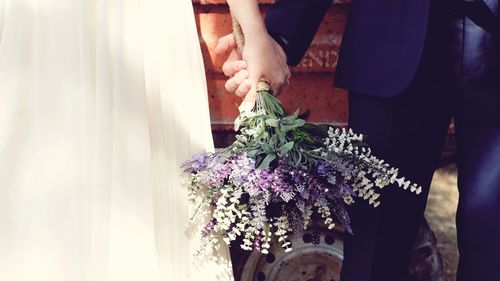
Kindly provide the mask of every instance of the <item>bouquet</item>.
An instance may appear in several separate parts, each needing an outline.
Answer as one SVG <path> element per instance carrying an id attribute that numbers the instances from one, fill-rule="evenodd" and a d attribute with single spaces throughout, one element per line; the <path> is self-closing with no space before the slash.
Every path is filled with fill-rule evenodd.
<path id="1" fill-rule="evenodd" d="M 394 183 L 417 194 L 421 192 L 421 187 L 398 175 L 398 170 L 372 155 L 371 150 L 365 142 L 363 136 L 345 128 L 335 128 L 330 126 L 309 124 L 299 116 L 299 112 L 289 115 L 285 112 L 279 100 L 266 91 L 259 91 L 255 108 L 248 112 L 242 112 L 234 124 L 239 132 L 234 143 L 230 146 L 212 153 L 203 153 L 195 156 L 183 165 L 191 198 L 199 202 L 198 208 L 209 207 L 211 220 L 204 227 L 201 234 L 205 240 L 204 247 L 208 247 L 220 237 L 228 244 L 240 237 L 240 246 L 245 250 L 257 250 L 265 254 L 269 252 L 271 245 L 276 245 L 286 251 L 292 250 L 288 237 L 293 233 L 301 233 L 312 224 L 315 217 L 319 217 L 330 230 L 337 222 L 348 232 L 352 232 L 346 207 L 358 200 L 366 200 L 376 208 L 380 203 L 379 190 Z M 192 217 L 200 215 L 195 212 Z"/>

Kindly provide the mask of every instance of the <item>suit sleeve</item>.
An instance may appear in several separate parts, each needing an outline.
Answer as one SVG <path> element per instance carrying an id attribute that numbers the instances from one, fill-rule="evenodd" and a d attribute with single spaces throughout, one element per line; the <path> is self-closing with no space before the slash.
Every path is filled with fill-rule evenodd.
<path id="1" fill-rule="evenodd" d="M 270 34 L 283 48 L 287 55 L 289 65 L 297 65 L 303 57 L 313 38 L 323 18 L 331 4 L 333 0 L 278 0 L 268 14 L 265 20 L 267 29 Z"/>

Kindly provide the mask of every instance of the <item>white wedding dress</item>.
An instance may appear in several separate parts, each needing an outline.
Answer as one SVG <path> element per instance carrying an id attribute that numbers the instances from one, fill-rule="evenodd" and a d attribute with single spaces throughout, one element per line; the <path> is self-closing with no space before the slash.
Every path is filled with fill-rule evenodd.
<path id="1" fill-rule="evenodd" d="M 210 127 L 205 76 L 191 1 L 185 0 L 0 0 L 0 280 L 11 281 L 224 281 L 232 279 L 227 248 L 223 248 L 220 256 L 193 261 L 193 253 L 199 248 L 198 231 L 187 230 L 189 206 L 185 187 L 181 186 L 179 165 L 195 153 L 213 149 Z"/>

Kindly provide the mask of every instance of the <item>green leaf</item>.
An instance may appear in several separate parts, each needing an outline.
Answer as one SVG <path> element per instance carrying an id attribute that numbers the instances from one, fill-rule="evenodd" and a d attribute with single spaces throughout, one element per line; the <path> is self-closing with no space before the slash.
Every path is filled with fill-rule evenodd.
<path id="1" fill-rule="evenodd" d="M 276 147 L 278 143 L 279 139 L 279 136 L 276 134 L 271 134 L 271 135 L 266 145 L 269 145 L 271 147 Z"/>
<path id="2" fill-rule="evenodd" d="M 301 127 L 305 125 L 305 120 L 301 119 L 297 119 L 296 121 L 295 119 L 294 126 L 297 127 Z"/>
<path id="3" fill-rule="evenodd" d="M 285 115 L 284 109 L 283 108 L 279 100 L 268 92 L 263 91 L 258 93 L 258 98 L 259 100 L 262 104 L 267 114 L 274 116 L 281 117 Z"/>
<path id="4" fill-rule="evenodd" d="M 280 127 L 280 131 L 284 134 L 285 134 L 290 131 L 294 129 L 296 127 L 292 125 L 283 125 Z"/>
<path id="5" fill-rule="evenodd" d="M 286 116 L 288 117 L 284 117 L 282 120 L 282 123 L 286 125 L 292 125 L 295 121 L 297 118 L 293 116 Z"/>
<path id="6" fill-rule="evenodd" d="M 247 152 L 247 155 L 250 157 L 254 157 L 258 155 L 260 153 L 261 153 L 260 149 L 254 149 L 256 150 L 251 150 Z"/>
<path id="7" fill-rule="evenodd" d="M 274 118 L 269 118 L 271 119 L 266 119 L 266 121 L 265 121 L 268 126 L 274 127 L 278 127 L 279 124 L 279 120 Z"/>
<path id="8" fill-rule="evenodd" d="M 266 152 L 270 152 L 274 150 L 274 148 L 272 144 L 264 143 L 261 144 L 261 149 Z"/>
<path id="9" fill-rule="evenodd" d="M 275 160 L 276 158 L 276 154 L 268 154 L 263 160 L 258 167 L 258 169 L 268 169 L 271 162 Z"/>
<path id="10" fill-rule="evenodd" d="M 282 155 L 286 155 L 294 146 L 295 143 L 292 141 L 293 142 L 289 142 L 283 145 L 278 149 L 280 154 Z"/>
<path id="11" fill-rule="evenodd" d="M 248 139 L 245 135 L 236 135 L 235 139 L 236 138 L 238 141 L 245 143 L 249 140 Z"/>

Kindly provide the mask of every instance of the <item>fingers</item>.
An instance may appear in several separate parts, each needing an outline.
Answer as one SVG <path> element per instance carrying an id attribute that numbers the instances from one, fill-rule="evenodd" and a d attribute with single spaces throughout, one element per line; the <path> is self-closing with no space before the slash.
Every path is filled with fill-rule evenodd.
<path id="1" fill-rule="evenodd" d="M 240 97 L 244 97 L 245 96 L 250 92 L 252 88 L 252 85 L 250 81 L 251 80 L 245 79 L 238 87 L 235 91 L 235 94 Z"/>
<path id="2" fill-rule="evenodd" d="M 287 66 L 285 73 L 285 82 L 288 82 L 290 80 L 291 76 L 291 72 L 289 68 Z"/>
<path id="3" fill-rule="evenodd" d="M 239 108 L 241 113 L 242 112 L 246 111 L 250 111 L 254 108 L 257 97 L 257 88 L 259 80 L 261 76 L 260 74 L 253 72 L 255 73 L 250 73 L 250 74 L 249 78 L 244 81 L 239 89 L 237 94 L 243 94 L 244 92 L 244 99 Z"/>
<path id="4" fill-rule="evenodd" d="M 218 39 L 218 42 L 215 49 L 215 53 L 218 55 L 221 55 L 229 51 L 233 50 L 236 46 L 236 45 L 233 34 L 232 33 Z"/>
<path id="5" fill-rule="evenodd" d="M 224 75 L 230 77 L 234 75 L 241 70 L 245 69 L 247 68 L 247 64 L 245 61 L 239 60 L 234 60 L 230 58 L 229 59 L 225 61 L 222 67 L 222 68 Z"/>
<path id="6" fill-rule="evenodd" d="M 270 78 L 271 83 L 271 87 L 272 93 L 276 96 L 280 94 L 284 87 L 285 86 L 289 84 L 289 82 L 291 75 L 290 71 L 287 67 L 281 74 L 271 79 Z"/>
<path id="7" fill-rule="evenodd" d="M 246 112 L 251 111 L 254 107 L 256 102 L 257 96 L 256 88 L 254 87 L 253 86 L 245 97 L 243 101 L 239 107 L 240 112 Z"/>
<path id="8" fill-rule="evenodd" d="M 273 84 L 272 86 L 271 84 L 271 89 L 272 93 L 274 96 L 278 96 L 281 92 L 284 86 L 282 85 L 284 84 L 276 85 L 278 84 Z"/>
<path id="9" fill-rule="evenodd" d="M 274 95 L 278 95 L 281 91 L 284 85 L 288 84 L 290 77 L 290 71 L 286 63 L 286 54 L 278 44 L 274 41 L 274 53 L 262 59 L 262 53 L 258 49 L 248 49 L 245 56 L 237 49 L 234 36 L 230 34 L 219 39 L 215 50 L 216 54 L 222 54 L 230 52 L 229 56 L 222 66 L 222 70 L 225 76 L 230 77 L 225 83 L 225 87 L 228 92 L 232 92 L 241 97 L 246 97 L 242 105 L 244 107 L 253 108 L 257 94 L 256 90 L 259 81 L 265 81 L 269 82 L 271 90 Z"/>
<path id="10" fill-rule="evenodd" d="M 221 55 L 226 53 L 230 51 L 231 52 L 229 56 L 222 66 L 223 74 L 229 77 L 235 75 L 239 71 L 247 67 L 247 63 L 241 60 L 241 55 L 236 49 L 236 45 L 233 34 L 229 34 L 220 38 L 219 38 L 215 51 L 217 55 Z"/>
<path id="11" fill-rule="evenodd" d="M 289 85 L 289 81 L 291 77 L 291 74 L 289 69 L 287 67 L 281 78 L 280 78 L 278 83 L 272 85 L 273 95 L 278 96 L 282 91 L 285 86 Z"/>
<path id="12" fill-rule="evenodd" d="M 225 86 L 226 91 L 233 93 L 238 89 L 244 80 L 248 78 L 249 75 L 247 70 L 243 69 L 238 72 L 231 78 L 226 81 Z"/>

